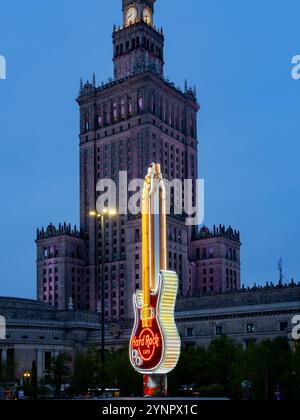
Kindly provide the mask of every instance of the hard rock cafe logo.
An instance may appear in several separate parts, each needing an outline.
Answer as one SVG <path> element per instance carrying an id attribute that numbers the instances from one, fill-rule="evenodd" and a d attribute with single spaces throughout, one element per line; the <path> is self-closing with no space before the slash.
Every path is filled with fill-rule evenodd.
<path id="1" fill-rule="evenodd" d="M 139 354 L 143 361 L 150 361 L 153 357 L 156 349 L 160 347 L 161 345 L 161 341 L 159 335 L 154 333 L 151 329 L 147 328 L 143 329 L 139 337 L 134 336 L 132 339 L 132 345 L 134 349 L 138 351 Z"/>

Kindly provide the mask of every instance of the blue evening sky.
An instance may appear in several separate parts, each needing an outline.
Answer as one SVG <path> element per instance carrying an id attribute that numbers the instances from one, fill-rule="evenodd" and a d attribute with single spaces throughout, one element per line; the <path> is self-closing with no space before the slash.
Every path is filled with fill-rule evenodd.
<path id="1" fill-rule="evenodd" d="M 299 166 L 300 150 L 300 81 L 291 79 L 292 57 L 300 53 L 299 30 L 300 0 L 253 0 L 249 2 L 237 0 L 158 0 L 156 7 L 156 24 L 164 27 L 166 38 L 165 56 L 166 60 L 165 74 L 177 84 L 183 85 L 186 77 L 197 86 L 202 109 L 199 115 L 200 174 L 206 181 L 206 224 L 210 226 L 221 223 L 240 229 L 242 241 L 242 281 L 248 285 L 278 280 L 277 261 L 283 257 L 286 278 L 300 280 L 300 198 L 299 194 L 300 176 Z M 80 77 L 89 78 L 96 72 L 98 83 L 112 75 L 112 48 L 111 35 L 114 22 L 121 23 L 121 0 L 1 0 L 0 15 L 0 55 L 5 55 L 7 62 L 7 81 L 0 80 L 0 182 L 1 194 L 0 217 L 0 295 L 36 297 L 35 256 L 35 227 L 64 221 L 78 223 L 79 205 L 78 130 L 78 111 L 75 99 L 78 92 Z"/>

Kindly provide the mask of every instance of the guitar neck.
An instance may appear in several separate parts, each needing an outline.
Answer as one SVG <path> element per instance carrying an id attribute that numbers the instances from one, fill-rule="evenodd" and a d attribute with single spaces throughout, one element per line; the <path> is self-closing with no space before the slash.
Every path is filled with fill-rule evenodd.
<path id="1" fill-rule="evenodd" d="M 150 243 L 149 220 L 149 200 L 148 193 L 146 185 L 145 185 L 143 193 L 142 204 L 142 268 L 142 279 L 143 301 L 143 306 L 150 306 L 150 277 L 151 276 L 150 269 Z"/>
<path id="2" fill-rule="evenodd" d="M 142 254 L 143 274 L 142 278 L 143 296 L 143 304 L 145 309 L 149 307 L 150 303 L 150 293 L 156 289 L 158 277 L 160 272 L 166 270 L 167 264 L 167 232 L 166 209 L 166 190 L 163 182 L 159 165 L 154 165 L 150 174 L 146 177 L 142 197 Z"/>

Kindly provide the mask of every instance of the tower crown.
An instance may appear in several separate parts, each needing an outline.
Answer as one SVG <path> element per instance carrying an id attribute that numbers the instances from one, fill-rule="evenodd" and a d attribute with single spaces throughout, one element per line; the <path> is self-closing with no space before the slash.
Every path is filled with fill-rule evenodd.
<path id="1" fill-rule="evenodd" d="M 129 76 L 146 70 L 163 76 L 164 57 L 163 59 L 164 42 L 164 38 L 162 30 L 159 31 L 154 25 L 153 14 L 154 16 L 154 4 L 156 0 L 123 0 L 123 8 L 124 22 L 123 27 L 114 28 L 113 38 L 114 50 L 114 76 L 116 80 L 122 79 Z"/>

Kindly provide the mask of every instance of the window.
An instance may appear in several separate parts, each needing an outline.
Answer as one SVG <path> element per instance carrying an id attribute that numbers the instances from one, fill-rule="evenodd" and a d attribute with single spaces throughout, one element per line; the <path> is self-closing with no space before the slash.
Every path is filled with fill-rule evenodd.
<path id="1" fill-rule="evenodd" d="M 218 336 L 222 336 L 223 334 L 223 326 L 217 326 L 216 329 L 216 335 Z"/>
<path id="2" fill-rule="evenodd" d="M 143 99 L 142 95 L 139 95 L 138 98 L 138 109 L 140 113 L 143 109 Z"/>
<path id="3" fill-rule="evenodd" d="M 129 116 L 132 116 L 133 110 L 132 99 L 130 96 L 128 99 L 128 108 Z M 130 127 L 131 126 L 127 127 L 130 128 Z"/>
<path id="4" fill-rule="evenodd" d="M 98 123 L 98 127 L 101 127 L 102 125 L 102 120 L 103 122 L 102 117 L 102 112 L 100 109 L 98 112 L 98 117 L 97 121 Z"/>
<path id="5" fill-rule="evenodd" d="M 194 329 L 192 328 L 187 328 L 187 337 L 193 337 L 194 335 Z"/>
<path id="6" fill-rule="evenodd" d="M 281 322 L 280 325 L 280 331 L 283 332 L 288 330 L 288 322 L 284 321 L 286 322 Z"/>
<path id="7" fill-rule="evenodd" d="M 115 102 L 114 101 L 112 109 L 113 117 L 113 121 L 116 122 L 117 120 L 117 103 Z"/>
<path id="8" fill-rule="evenodd" d="M 247 327 L 247 332 L 248 334 L 252 334 L 255 333 L 255 325 L 251 323 L 252 324 L 248 324 Z"/>
<path id="9" fill-rule="evenodd" d="M 124 119 L 125 117 L 125 100 L 123 99 L 122 98 L 120 107 L 121 109 L 121 118 Z"/>
<path id="10" fill-rule="evenodd" d="M 44 357 L 44 370 L 49 371 L 51 369 L 52 359 L 52 353 L 50 351 L 46 351 Z"/>

